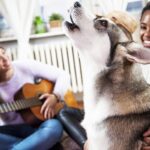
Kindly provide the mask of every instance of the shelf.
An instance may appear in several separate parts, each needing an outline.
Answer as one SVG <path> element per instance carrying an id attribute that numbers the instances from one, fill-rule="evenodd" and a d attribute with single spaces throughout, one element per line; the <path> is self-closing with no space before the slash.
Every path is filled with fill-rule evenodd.
<path id="1" fill-rule="evenodd" d="M 45 33 L 41 34 L 34 34 L 30 36 L 30 39 L 43 38 L 49 37 L 58 36 L 65 35 L 65 33 L 61 30 L 54 30 L 56 29 L 53 30 L 50 32 Z"/>
<path id="2" fill-rule="evenodd" d="M 30 39 L 47 38 L 48 37 L 61 36 L 66 34 L 61 30 L 63 29 L 52 29 L 52 31 L 46 33 L 36 34 L 30 35 Z M 0 38 L 0 42 L 7 42 L 16 41 L 17 40 L 16 37 L 7 37 L 5 38 Z"/>

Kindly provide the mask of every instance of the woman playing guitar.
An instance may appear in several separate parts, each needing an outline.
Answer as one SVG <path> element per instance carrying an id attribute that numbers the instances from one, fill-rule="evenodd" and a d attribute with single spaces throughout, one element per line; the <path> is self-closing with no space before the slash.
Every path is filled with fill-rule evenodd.
<path id="1" fill-rule="evenodd" d="M 2 113 L 0 115 L 2 122 L 0 126 L 0 141 L 1 149 L 5 150 L 12 149 L 32 150 L 33 149 L 40 150 L 38 149 L 45 150 L 50 148 L 60 140 L 63 130 L 61 125 L 59 121 L 53 118 L 55 115 L 55 107 L 58 102 L 64 99 L 64 95 L 68 89 L 70 85 L 70 79 L 68 74 L 62 70 L 52 66 L 33 61 L 17 61 L 11 62 L 4 48 L 0 47 L 0 97 L 1 103 L 10 103 L 14 101 L 14 98 L 17 92 L 27 83 L 33 84 L 35 78 L 40 78 L 45 79 L 54 83 L 54 87 L 52 93 L 40 93 L 38 98 L 43 100 L 40 110 L 40 112 L 45 120 L 37 127 L 33 127 L 24 120 L 19 111 L 15 111 Z M 2 110 L 12 109 L 12 105 L 4 106 Z M 26 116 L 30 121 L 30 114 Z M 13 106 L 16 107 L 18 106 Z"/>

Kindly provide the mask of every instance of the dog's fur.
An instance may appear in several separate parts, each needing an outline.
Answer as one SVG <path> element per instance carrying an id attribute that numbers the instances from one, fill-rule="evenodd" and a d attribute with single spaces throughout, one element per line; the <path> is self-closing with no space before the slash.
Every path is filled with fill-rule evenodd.
<path id="1" fill-rule="evenodd" d="M 83 125 L 87 133 L 89 150 L 137 150 L 141 148 L 140 139 L 141 141 L 143 132 L 147 130 L 150 125 L 150 87 L 143 78 L 139 65 L 136 63 L 149 63 L 150 55 L 149 50 L 144 48 L 136 43 L 132 42 L 131 36 L 126 36 L 128 35 L 126 30 L 119 26 L 109 19 L 104 17 L 94 19 L 94 16 L 89 17 L 84 10 L 83 6 L 77 2 L 70 10 L 70 14 L 71 22 L 65 21 L 65 27 L 66 33 L 70 38 L 74 44 L 79 50 L 81 60 L 83 64 L 84 95 L 85 119 L 84 117 Z"/>

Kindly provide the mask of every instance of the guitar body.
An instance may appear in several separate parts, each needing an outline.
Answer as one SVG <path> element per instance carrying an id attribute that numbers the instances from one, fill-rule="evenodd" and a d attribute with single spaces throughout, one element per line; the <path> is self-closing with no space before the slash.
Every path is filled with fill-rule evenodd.
<path id="1" fill-rule="evenodd" d="M 23 97 L 26 101 L 30 101 L 33 98 L 37 98 L 37 100 L 39 100 L 38 98 L 41 94 L 46 93 L 52 93 L 53 91 L 54 85 L 53 83 L 46 80 L 43 80 L 39 83 L 35 84 L 27 83 L 23 86 L 21 90 L 21 94 L 17 94 L 17 99 L 18 99 L 18 95 L 19 97 L 19 98 L 22 96 L 19 96 L 20 95 L 24 96 Z M 25 122 L 33 126 L 39 125 L 43 120 L 45 120 L 43 115 L 40 112 L 41 106 L 43 105 L 38 105 L 40 106 L 29 107 L 31 108 L 21 110 L 19 111 L 21 114 L 21 115 Z M 56 115 L 59 111 L 64 105 L 64 103 L 60 102 L 61 103 L 57 103 L 55 109 L 55 113 Z"/>

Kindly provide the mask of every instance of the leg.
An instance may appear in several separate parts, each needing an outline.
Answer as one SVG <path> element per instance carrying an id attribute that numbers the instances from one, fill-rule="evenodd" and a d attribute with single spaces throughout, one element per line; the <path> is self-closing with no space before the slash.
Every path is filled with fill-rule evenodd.
<path id="1" fill-rule="evenodd" d="M 20 142 L 14 145 L 13 150 L 34 150 L 32 149 L 41 150 L 46 150 L 50 148 L 56 144 L 61 138 L 63 131 L 63 129 L 59 121 L 55 119 L 51 119 L 42 123 L 38 129 L 32 134 L 26 138 L 24 139 Z"/>
<path id="2" fill-rule="evenodd" d="M 30 126 L 26 124 L 20 124 L 18 125 L 10 125 L 0 126 L 0 146 L 2 150 L 7 150 L 12 148 L 14 144 L 18 143 L 23 139 L 21 138 L 26 138 L 24 137 L 28 136 L 34 132 L 34 128 L 33 128 Z"/>
<path id="3" fill-rule="evenodd" d="M 34 132 L 35 130 L 36 129 L 31 126 L 27 124 L 17 124 L 15 125 L 10 125 L 0 126 L 0 133 L 6 134 L 9 135 L 20 138 L 21 139 L 22 139 L 28 136 Z"/>
<path id="4" fill-rule="evenodd" d="M 64 126 L 65 131 L 69 134 L 72 139 L 74 139 L 74 141 L 76 141 L 78 145 L 82 148 L 84 147 L 84 144 L 87 138 L 86 139 L 86 135 L 85 131 L 80 124 L 81 120 L 82 121 L 84 114 L 85 113 L 81 110 L 73 108 L 65 107 L 65 108 L 61 110 L 57 117 L 61 121 Z"/>
<path id="5" fill-rule="evenodd" d="M 14 143 L 16 143 L 21 141 L 22 140 L 18 138 L 7 134 L 0 133 L 0 146 L 2 150 L 9 150 L 13 147 Z"/>

